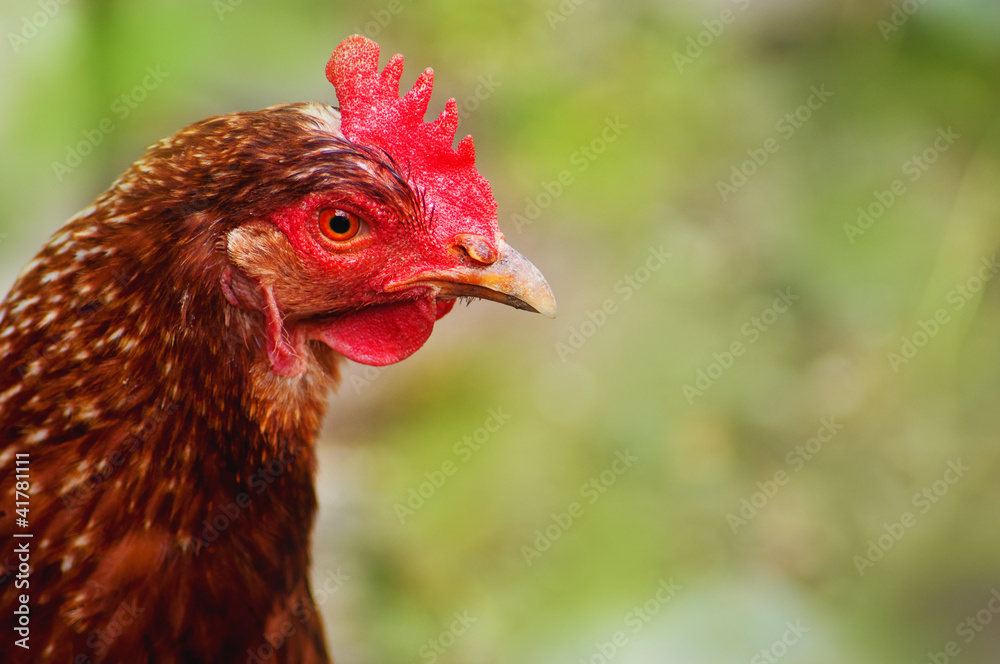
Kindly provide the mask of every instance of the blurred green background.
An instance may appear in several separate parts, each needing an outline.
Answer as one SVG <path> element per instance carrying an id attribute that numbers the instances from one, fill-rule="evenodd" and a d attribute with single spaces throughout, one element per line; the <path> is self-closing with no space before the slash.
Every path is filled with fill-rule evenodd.
<path id="1" fill-rule="evenodd" d="M 360 31 L 407 58 L 406 84 L 428 65 L 437 70 L 433 115 L 455 96 L 464 115 L 458 133 L 475 135 L 480 170 L 493 184 L 505 233 L 549 278 L 561 307 L 555 322 L 483 302 L 453 312 L 414 358 L 382 370 L 352 365 L 332 403 L 322 442 L 314 572 L 317 588 L 339 572 L 344 584 L 320 602 L 339 664 L 454 663 L 993 662 L 1000 651 L 1000 453 L 996 444 L 1000 420 L 1000 285 L 991 281 L 1000 233 L 1000 7 L 992 0 L 807 0 L 466 2 L 186 1 L 6 0 L 0 10 L 0 287 L 5 291 L 45 239 L 155 141 L 204 116 L 292 101 L 336 101 L 322 67 L 341 38 Z"/>

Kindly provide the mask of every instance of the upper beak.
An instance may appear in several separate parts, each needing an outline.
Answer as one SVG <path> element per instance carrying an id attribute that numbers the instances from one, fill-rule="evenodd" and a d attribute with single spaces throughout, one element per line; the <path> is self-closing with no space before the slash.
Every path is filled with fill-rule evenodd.
<path id="1" fill-rule="evenodd" d="M 539 270 L 527 259 L 504 241 L 500 239 L 496 260 L 488 264 L 473 260 L 470 264 L 447 269 L 422 272 L 403 284 L 398 284 L 397 288 L 422 284 L 435 286 L 444 297 L 472 297 L 495 301 L 520 309 L 540 313 L 550 318 L 555 318 L 556 303 L 551 289 Z"/>

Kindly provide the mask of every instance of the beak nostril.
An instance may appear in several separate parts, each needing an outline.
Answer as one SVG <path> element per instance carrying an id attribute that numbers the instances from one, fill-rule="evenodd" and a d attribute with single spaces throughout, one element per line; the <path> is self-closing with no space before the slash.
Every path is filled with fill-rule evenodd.
<path id="1" fill-rule="evenodd" d="M 497 250 L 482 236 L 476 234 L 464 233 L 456 236 L 452 245 L 452 248 L 463 254 L 472 261 L 484 265 L 491 265 L 497 261 L 499 256 Z"/>

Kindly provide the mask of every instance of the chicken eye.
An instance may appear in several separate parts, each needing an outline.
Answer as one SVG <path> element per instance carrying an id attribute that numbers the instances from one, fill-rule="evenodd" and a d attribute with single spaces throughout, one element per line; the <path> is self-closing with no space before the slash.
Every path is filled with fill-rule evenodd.
<path id="1" fill-rule="evenodd" d="M 363 222 L 357 215 L 341 209 L 331 208 L 325 208 L 319 212 L 319 224 L 321 232 L 329 239 L 335 242 L 345 242 L 357 236 L 362 228 Z"/>

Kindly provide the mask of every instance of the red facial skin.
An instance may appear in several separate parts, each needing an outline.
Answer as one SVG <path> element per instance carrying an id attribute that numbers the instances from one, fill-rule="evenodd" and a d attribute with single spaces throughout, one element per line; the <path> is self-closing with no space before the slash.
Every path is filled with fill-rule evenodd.
<path id="1" fill-rule="evenodd" d="M 433 71 L 425 70 L 407 96 L 399 97 L 399 81 L 403 67 L 403 58 L 396 54 L 380 74 L 378 68 L 379 46 L 364 37 L 352 36 L 339 45 L 327 66 L 327 76 L 336 87 L 341 106 L 341 132 L 353 143 L 387 155 L 392 164 L 405 173 L 406 185 L 419 196 L 420 206 L 413 217 L 403 216 L 366 196 L 310 197 L 273 215 L 272 221 L 283 231 L 301 257 L 338 280 L 346 290 L 361 294 L 379 294 L 374 298 L 354 300 L 352 310 L 327 323 L 310 325 L 304 330 L 289 330 L 283 335 L 281 306 L 272 298 L 268 306 L 268 352 L 277 373 L 291 376 L 303 369 L 294 342 L 316 338 L 352 360 L 371 365 L 385 365 L 402 360 L 420 348 L 430 336 L 435 321 L 451 310 L 452 301 L 438 301 L 432 289 L 416 287 L 387 296 L 392 286 L 420 273 L 456 267 L 455 237 L 460 234 L 474 235 L 486 254 L 496 256 L 501 235 L 497 224 L 496 205 L 488 182 L 475 170 L 472 137 L 465 137 L 456 151 L 452 146 L 458 118 L 454 100 L 450 100 L 441 116 L 431 124 L 422 122 L 432 92 Z M 365 230 L 347 242 L 333 242 L 319 232 L 317 221 L 322 209 L 339 207 L 364 219 Z"/>
<path id="2" fill-rule="evenodd" d="M 454 300 L 437 300 L 433 289 L 418 286 L 387 295 L 390 286 L 427 271 L 451 267 L 455 262 L 455 255 L 435 239 L 435 235 L 415 220 L 400 220 L 392 211 L 370 199 L 357 197 L 351 199 L 313 195 L 296 206 L 281 211 L 272 218 L 303 259 L 313 263 L 318 269 L 335 277 L 342 288 L 356 294 L 350 310 L 339 315 L 331 322 L 307 323 L 303 337 L 322 341 L 341 354 L 360 363 L 381 366 L 401 361 L 421 347 L 429 338 L 435 322 L 451 310 Z M 320 211 L 333 208 L 357 214 L 363 221 L 361 231 L 354 237 L 342 243 L 331 240 L 321 232 L 319 224 Z M 297 370 L 289 344 L 283 344 L 277 327 L 271 327 L 269 353 L 278 373 L 290 374 Z"/>

